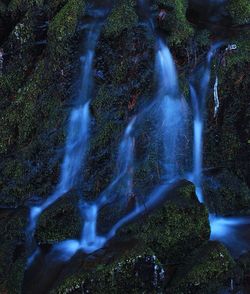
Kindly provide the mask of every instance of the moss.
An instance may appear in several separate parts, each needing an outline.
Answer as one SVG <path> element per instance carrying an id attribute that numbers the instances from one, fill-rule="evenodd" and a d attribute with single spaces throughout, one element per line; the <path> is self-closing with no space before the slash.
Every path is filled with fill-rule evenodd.
<path id="1" fill-rule="evenodd" d="M 0 248 L 0 293 L 20 293 L 22 285 L 22 280 L 25 268 L 25 260 L 24 251 L 25 251 L 23 243 L 25 239 L 24 231 L 26 224 L 26 216 L 27 211 L 24 209 L 0 209 L 0 222 L 1 230 L 0 237 L 1 241 Z"/>
<path id="2" fill-rule="evenodd" d="M 240 23 L 240 24 L 249 22 L 250 18 L 250 4 L 248 0 L 233 0 L 229 1 L 229 10 L 235 22 Z"/>
<path id="3" fill-rule="evenodd" d="M 208 243 L 195 250 L 184 262 L 184 264 L 178 268 L 176 273 L 173 278 L 171 285 L 170 292 L 179 294 L 184 293 L 201 293 L 203 294 L 216 293 L 216 291 L 221 284 L 227 278 L 227 274 L 230 273 L 234 265 L 234 261 L 227 250 L 224 246 L 217 242 L 208 242 Z"/>
<path id="4" fill-rule="evenodd" d="M 237 49 L 233 53 L 228 56 L 227 61 L 227 66 L 232 70 L 235 65 L 238 65 L 243 64 L 250 61 L 249 55 L 248 53 L 250 50 L 250 42 L 249 40 L 250 34 L 247 36 L 239 36 L 238 39 L 234 39 L 233 41 L 235 45 L 236 43 Z"/>
<path id="5" fill-rule="evenodd" d="M 133 0 L 118 0 L 120 1 L 116 1 L 115 5 L 110 15 L 104 28 L 104 35 L 107 37 L 115 37 L 119 35 L 123 30 L 127 29 L 131 29 L 137 23 L 138 19 L 137 15 L 135 11 L 135 1 Z"/>
<path id="6" fill-rule="evenodd" d="M 28 11 L 22 19 L 15 26 L 11 32 L 7 39 L 3 44 L 3 50 L 8 58 L 4 56 L 3 67 L 3 75 L 1 78 L 0 85 L 1 87 L 0 94 L 3 98 L 6 104 L 9 104 L 17 95 L 21 88 L 25 83 L 28 76 L 32 71 L 33 64 L 35 57 L 33 52 L 35 40 L 33 16 L 31 11 Z"/>
<path id="7" fill-rule="evenodd" d="M 79 0 L 69 0 L 63 7 L 56 15 L 52 20 L 49 25 L 48 34 L 49 48 L 51 56 L 54 60 L 54 62 L 61 62 L 63 57 L 68 55 L 73 36 L 75 35 L 77 26 L 78 25 L 79 17 L 84 13 L 85 5 L 85 1 Z"/>
<path id="8" fill-rule="evenodd" d="M 193 29 L 189 22 L 187 21 L 186 17 L 187 1 L 179 0 L 170 1 L 168 0 L 157 0 L 156 2 L 157 4 L 162 6 L 171 7 L 173 10 L 168 13 L 166 19 L 161 23 L 160 24 L 161 27 L 168 31 L 170 30 L 170 36 L 168 39 L 169 43 L 171 43 L 174 45 L 179 45 L 185 43 L 193 34 Z"/>
<path id="9" fill-rule="evenodd" d="M 60 199 L 51 206 L 44 211 L 40 217 L 38 223 L 36 232 L 35 237 L 38 243 L 50 243 L 50 244 L 68 239 L 76 239 L 80 237 L 82 228 L 81 227 L 81 219 L 79 210 L 77 206 L 77 197 L 74 195 L 67 195 Z"/>
<path id="10" fill-rule="evenodd" d="M 19 43 L 22 51 L 26 50 L 25 46 L 26 44 L 30 45 L 30 44 L 33 40 L 33 32 L 32 27 L 25 24 L 25 19 L 24 21 L 17 24 L 14 28 L 12 32 L 12 37 L 16 39 L 17 43 Z M 26 21 L 30 20 L 29 19 L 29 17 L 27 15 Z"/>
<path id="11" fill-rule="evenodd" d="M 234 42 L 237 46 L 237 50 L 234 51 L 232 55 L 231 53 L 228 58 L 228 65 L 233 71 L 233 66 L 236 64 L 240 64 L 250 61 L 249 55 L 250 47 L 250 34 L 248 29 L 240 29 L 236 36 L 233 36 L 231 42 Z M 229 11 L 233 19 L 233 23 L 236 24 L 245 24 L 249 23 L 250 19 L 250 4 L 248 0 L 231 0 L 228 5 Z"/>
<path id="12" fill-rule="evenodd" d="M 59 127 L 64 123 L 63 119 L 66 115 L 60 106 L 59 93 L 55 93 L 55 87 L 49 87 L 50 81 L 46 75 L 47 69 L 42 59 L 37 65 L 33 73 L 22 88 L 19 89 L 10 105 L 0 115 L 2 122 L 0 127 L 0 131 L 2 138 L 0 146 L 0 150 L 2 154 L 6 154 L 14 149 L 19 150 L 18 159 L 7 160 L 1 172 L 4 183 L 2 189 L 3 195 L 13 195 L 5 201 L 10 202 L 23 200 L 33 194 L 46 195 L 51 191 L 51 187 L 48 183 L 56 172 L 57 162 L 50 160 L 54 155 L 54 146 L 61 143 L 64 137 L 63 128 Z M 49 136 L 50 140 L 43 140 Z M 41 156 L 45 161 L 41 163 Z M 47 91 L 45 95 L 44 91 L 45 87 Z M 38 122 L 44 121 L 44 125 Z M 41 166 L 43 169 L 41 174 Z M 60 95 L 60 98 L 64 97 Z"/>
<path id="13" fill-rule="evenodd" d="M 110 107 L 112 106 L 115 112 L 119 112 L 119 110 L 121 110 L 123 104 L 119 96 L 114 95 L 114 89 L 109 87 L 109 86 L 104 84 L 100 87 L 96 96 L 92 104 L 93 113 L 99 124 L 101 120 L 105 120 L 107 114 L 113 114 L 111 113 L 110 112 Z"/>
<path id="14" fill-rule="evenodd" d="M 0 153 L 5 153 L 11 145 L 18 143 L 18 145 L 21 145 L 29 143 L 35 132 L 38 124 L 37 119 L 37 100 L 42 90 L 40 87 L 40 72 L 42 71 L 41 67 L 44 65 L 41 63 L 36 69 L 34 74 L 31 79 L 27 82 L 26 86 L 19 90 L 14 100 L 8 108 L 8 110 L 2 115 L 1 120 L 2 122 L 0 131 L 2 135 L 2 139 L 0 147 Z"/>
<path id="15" fill-rule="evenodd" d="M 5 288 L 7 289 L 7 293 L 16 294 L 17 294 L 21 293 L 22 289 L 23 278 L 24 276 L 26 259 L 27 258 L 23 257 L 21 258 L 20 258 L 16 261 L 14 263 L 11 267 L 11 270 L 9 275 L 5 283 Z"/>
<path id="16" fill-rule="evenodd" d="M 53 19 L 49 26 L 48 36 L 50 41 L 61 43 L 73 36 L 75 33 L 78 22 L 78 17 L 84 13 L 84 1 L 78 0 L 71 0 L 59 11 Z"/>
<path id="17" fill-rule="evenodd" d="M 54 16 L 68 1 L 69 0 L 54 0 L 47 3 L 48 7 L 48 13 L 50 16 Z"/>
<path id="18" fill-rule="evenodd" d="M 119 126 L 116 122 L 112 121 L 110 121 L 104 125 L 102 129 L 101 131 L 100 129 L 100 134 L 96 139 L 96 144 L 102 146 L 108 146 L 110 144 L 110 140 L 112 140 L 110 136 L 110 134 L 118 131 L 119 130 L 118 126 Z"/>
<path id="19" fill-rule="evenodd" d="M 20 245 L 13 241 L 7 241 L 1 238 L 0 255 L 1 268 L 0 271 L 0 293 L 10 293 L 16 294 L 21 293 L 23 278 L 25 269 L 25 265 L 26 259 L 24 255 L 24 246 Z"/>
<path id="20" fill-rule="evenodd" d="M 118 84 L 123 83 L 126 81 L 127 73 L 128 75 L 129 66 L 126 60 L 122 60 L 121 63 L 116 65 L 115 71 L 113 76 L 114 78 L 114 84 Z"/>
<path id="21" fill-rule="evenodd" d="M 249 122 L 249 115 L 250 115 L 246 93 L 248 88 L 249 79 L 248 74 L 249 63 L 244 62 L 238 63 L 229 68 L 226 66 L 221 66 L 219 74 L 219 91 L 220 107 L 218 117 L 214 120 L 213 113 L 213 103 L 210 103 L 208 128 L 205 137 L 205 149 L 204 154 L 205 166 L 214 167 L 224 167 L 232 172 L 242 181 L 249 185 L 248 168 L 247 163 L 249 155 L 249 146 L 247 142 L 249 138 L 250 127 Z M 226 56 L 225 62 L 232 57 Z M 238 54 L 236 51 L 231 54 Z"/>
<path id="22" fill-rule="evenodd" d="M 72 293 L 78 289 L 88 292 L 93 293 L 141 293 L 141 291 L 146 291 L 146 293 L 158 293 L 161 287 L 161 275 L 164 271 L 162 266 L 152 251 L 142 246 L 137 244 L 137 246 L 129 250 L 123 250 L 122 256 L 116 256 L 115 260 L 111 262 L 102 264 L 100 262 L 93 270 L 90 265 L 86 263 L 85 268 L 88 267 L 88 271 L 82 270 L 76 275 L 71 276 L 64 280 L 62 284 L 51 293 Z M 118 248 L 117 251 L 122 250 Z"/>
<path id="23" fill-rule="evenodd" d="M 5 74 L 2 76 L 0 82 L 1 96 L 8 106 L 9 103 L 9 101 L 8 97 L 12 95 L 15 97 L 16 94 L 22 84 L 24 80 L 24 73 L 18 70 L 18 71 Z"/>
<path id="24" fill-rule="evenodd" d="M 203 205 L 199 204 L 194 193 L 194 189 L 192 185 L 187 183 L 183 183 L 173 191 L 165 198 L 168 199 L 166 204 L 144 219 L 135 224 L 130 225 L 126 228 L 122 229 L 121 233 L 124 234 L 128 233 L 137 236 L 139 239 L 144 241 L 147 246 L 153 248 L 160 261 L 165 262 L 180 262 L 184 256 L 188 254 L 192 249 L 197 247 L 209 238 L 210 230 L 208 220 L 208 213 L 206 209 Z"/>
<path id="25" fill-rule="evenodd" d="M 207 200 L 207 204 L 211 213 L 215 213 L 219 215 L 248 215 L 250 211 L 249 209 L 250 203 L 250 194 L 249 187 L 233 173 L 227 170 L 223 170 L 221 173 L 215 176 L 211 176 L 204 184 L 204 194 Z"/>
<path id="26" fill-rule="evenodd" d="M 111 241 L 105 248 L 93 255 L 91 259 L 83 259 L 80 271 L 76 271 L 65 279 L 62 282 L 53 293 L 70 293 L 80 289 L 96 293 L 108 291 L 108 293 L 158 293 L 163 290 L 164 269 L 162 264 L 166 264 L 166 261 L 177 262 L 182 262 L 184 257 L 189 255 L 190 250 L 203 244 L 209 238 L 209 226 L 207 217 L 207 213 L 204 207 L 198 203 L 194 194 L 194 187 L 190 184 L 182 184 L 173 194 L 169 195 L 169 202 L 162 208 L 157 209 L 153 214 L 134 224 L 128 226 L 120 231 L 115 240 Z M 122 245 L 117 240 L 127 240 L 130 246 Z M 217 256 L 217 248 L 214 249 L 210 255 Z M 220 253 L 225 253 L 225 249 L 220 247 Z M 134 242 L 133 235 L 138 241 Z M 79 259 L 80 255 L 74 258 Z M 108 252 L 112 252 L 111 256 Z"/>

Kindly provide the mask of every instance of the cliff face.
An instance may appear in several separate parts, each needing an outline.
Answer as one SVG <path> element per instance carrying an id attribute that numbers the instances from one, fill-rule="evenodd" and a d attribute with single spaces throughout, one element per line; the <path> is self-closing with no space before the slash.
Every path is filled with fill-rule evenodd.
<path id="1" fill-rule="evenodd" d="M 24 229 L 26 225 L 29 204 L 41 201 L 51 193 L 58 179 L 64 144 L 68 114 L 74 101 L 79 73 L 79 57 L 81 49 L 83 31 L 79 28 L 87 4 L 81 0 L 60 0 L 42 1 L 13 0 L 0 2 L 0 120 L 0 222 L 1 226 L 0 265 L 0 293 L 20 293 L 26 257 Z M 94 98 L 91 105 L 93 130 L 85 176 L 86 186 L 85 193 L 89 199 L 94 199 L 110 181 L 114 169 L 117 147 L 127 122 L 137 113 L 140 108 L 154 97 L 154 39 L 142 23 L 142 19 L 134 1 L 117 1 L 104 27 L 97 47 L 95 61 L 95 83 Z M 117 260 L 109 261 L 109 270 L 101 268 L 102 264 L 89 271 L 99 279 L 100 285 L 117 285 L 112 291 L 126 292 L 123 287 L 127 279 L 131 279 L 135 264 L 139 264 L 139 271 L 146 265 L 140 258 L 157 255 L 159 273 L 169 262 L 180 263 L 175 278 L 171 277 L 158 287 L 169 287 L 174 291 L 185 291 L 189 287 L 193 292 L 197 282 L 200 286 L 199 291 L 203 291 L 214 277 L 204 269 L 212 267 L 211 271 L 223 279 L 234 263 L 222 245 L 208 243 L 209 229 L 206 209 L 197 203 L 192 194 L 192 189 L 187 183 L 187 188 L 178 192 L 181 197 L 187 197 L 192 204 L 183 207 L 183 203 L 168 204 L 149 219 L 139 234 L 143 244 L 137 249 L 128 250 L 128 260 L 118 251 Z M 206 168 L 220 168 L 211 176 L 217 186 L 206 180 L 204 185 L 206 198 L 211 210 L 225 215 L 249 214 L 250 204 L 249 181 L 249 104 L 248 100 L 249 66 L 249 34 L 244 29 L 230 35 L 231 42 L 237 44 L 237 50 L 223 53 L 221 65 L 218 70 L 220 107 L 217 117 L 213 115 L 212 85 L 209 94 L 204 160 Z M 214 34 L 200 29 L 194 34 L 195 27 L 186 19 L 187 2 L 182 0 L 168 1 L 154 0 L 151 5 L 158 26 L 167 37 L 177 64 L 183 93 L 188 94 L 187 74 L 194 66 L 194 60 L 198 60 L 207 49 Z M 37 242 L 50 243 L 79 235 L 79 217 L 74 205 L 66 198 L 47 211 L 41 218 L 36 234 Z M 150 188 L 155 184 L 158 172 L 157 157 L 145 130 L 141 140 L 145 148 L 136 152 L 143 158 L 145 150 L 149 151 L 148 162 L 143 162 L 137 175 L 138 185 L 143 192 L 146 183 Z M 232 0 L 228 8 L 234 25 L 248 22 L 250 6 L 246 0 Z M 60 293 L 70 293 L 67 289 L 71 287 L 74 294 L 78 284 L 84 280 L 93 293 L 99 293 L 91 281 L 90 273 L 87 278 L 79 270 L 76 275 L 64 280 L 64 286 L 57 285 Z M 147 281 L 142 281 L 140 276 L 130 291 L 137 293 L 147 285 Z M 187 271 L 182 263 L 194 264 L 185 282 L 181 276 L 182 271 Z M 187 245 L 188 236 L 193 240 L 197 238 L 197 243 Z M 122 257 L 121 270 L 117 270 L 118 259 Z M 221 253 L 225 259 L 222 264 L 217 263 Z M 128 228 L 137 236 L 139 228 Z M 155 260 L 149 259 L 150 268 L 155 266 Z M 197 261 L 196 254 L 202 254 L 204 259 Z M 109 272 L 116 272 L 114 282 Z M 185 230 L 178 224 L 186 222 Z M 169 255 L 164 255 L 163 251 L 171 251 Z M 152 238 L 146 237 L 149 230 Z M 212 82 L 215 76 L 215 70 L 212 74 Z M 154 285 L 149 285 L 151 293 Z M 75 197 L 72 190 L 71 199 Z M 127 276 L 122 274 L 125 269 Z M 67 228 L 62 228 L 67 222 Z M 169 225 L 162 226 L 162 222 Z"/>

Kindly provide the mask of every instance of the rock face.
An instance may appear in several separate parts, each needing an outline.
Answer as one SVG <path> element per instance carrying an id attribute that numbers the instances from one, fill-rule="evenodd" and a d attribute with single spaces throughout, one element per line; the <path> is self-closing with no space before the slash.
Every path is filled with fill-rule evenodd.
<path id="1" fill-rule="evenodd" d="M 214 213 L 220 215 L 232 215 L 236 216 L 241 215 L 249 215 L 250 211 L 250 192 L 249 188 L 245 182 L 239 177 L 225 169 L 223 169 L 216 175 L 211 176 L 204 182 L 205 192 L 205 196 L 207 200 L 207 204 L 211 213 Z"/>
<path id="2" fill-rule="evenodd" d="M 164 289 L 172 278 L 170 271 L 171 266 L 168 264 L 176 264 L 183 263 L 183 261 L 193 248 L 198 248 L 208 240 L 210 231 L 207 211 L 204 206 L 200 204 L 195 196 L 193 185 L 187 182 L 182 182 L 166 196 L 167 202 L 161 207 L 155 209 L 152 214 L 146 215 L 140 220 L 136 220 L 131 224 L 120 230 L 116 238 L 112 241 L 103 249 L 93 254 L 91 258 L 83 257 L 83 263 L 77 267 L 73 258 L 71 262 L 77 269 L 73 275 L 62 274 L 63 279 L 56 288 L 55 293 L 77 293 L 78 289 L 90 292 L 88 293 L 100 293 L 105 290 L 111 293 L 137 293 L 141 291 L 148 293 L 158 293 Z M 229 267 L 220 264 L 223 271 L 228 272 Z M 230 257 L 226 254 L 225 263 L 230 261 Z M 209 280 L 204 276 L 204 280 L 209 284 Z M 224 248 L 220 245 L 221 250 L 226 252 Z"/>
<path id="3" fill-rule="evenodd" d="M 0 138 L 0 201 L 2 206 L 0 210 L 1 237 L 0 252 L 0 293 L 21 293 L 21 289 L 26 260 L 25 251 L 25 229 L 28 213 L 27 202 L 36 195 L 43 199 L 49 196 L 57 183 L 63 150 L 68 113 L 73 102 L 77 85 L 75 77 L 79 76 L 79 54 L 82 32 L 79 28 L 86 6 L 85 0 L 73 0 L 30 1 L 25 0 L 0 0 Z M 170 293 L 203 290 L 211 281 L 212 274 L 218 274 L 218 281 L 223 280 L 233 263 L 225 249 L 216 243 L 207 243 L 209 232 L 207 210 L 198 203 L 194 195 L 193 186 L 187 183 L 169 202 L 141 221 L 129 225 L 119 232 L 122 237 L 140 239 L 139 245 L 129 244 L 128 249 L 121 248 L 116 255 L 114 248 L 106 252 L 109 257 L 114 253 L 114 258 L 104 258 L 92 264 L 87 275 L 85 268 L 81 270 L 73 265 L 54 285 L 57 293 L 78 293 L 81 289 L 96 293 L 110 291 L 117 293 L 140 292 L 157 293 L 171 289 Z M 95 98 L 91 103 L 93 132 L 85 176 L 86 185 L 84 192 L 87 198 L 94 199 L 110 182 L 115 164 L 115 156 L 118 144 L 126 124 L 154 95 L 154 40 L 144 25 L 135 1 L 122 1 L 117 1 L 106 23 L 98 43 L 95 60 Z M 219 184 L 218 189 L 206 184 L 206 192 L 210 209 L 223 214 L 238 211 L 243 214 L 249 211 L 249 166 L 247 162 L 249 155 L 249 112 L 247 92 L 249 65 L 247 31 L 241 31 L 229 41 L 237 44 L 238 50 L 225 53 L 219 72 L 219 92 L 221 104 L 217 119 L 213 117 L 213 102 L 210 98 L 204 162 L 207 167 L 223 167 L 224 171 L 213 179 Z M 187 94 L 186 74 L 194 65 L 193 61 L 205 52 L 210 41 L 208 31 L 198 31 L 193 39 L 194 27 L 188 23 L 185 15 L 188 1 L 180 0 L 152 1 L 152 9 L 158 28 L 167 35 L 180 74 L 182 91 Z M 81 229 L 79 214 L 75 205 L 75 195 L 70 195 L 51 207 L 41 216 L 35 236 L 38 243 L 50 243 L 79 236 Z M 142 162 L 136 174 L 137 185 L 143 193 L 146 186 L 153 187 L 158 180 L 159 165 L 148 135 L 145 129 L 140 140 L 145 149 L 137 147 L 137 156 Z M 229 8 L 235 24 L 249 23 L 249 3 L 245 0 L 231 0 Z M 143 162 L 147 150 L 148 160 Z M 150 121 L 145 121 L 145 125 L 150 127 Z M 184 278 L 183 272 L 189 273 Z"/>
<path id="4" fill-rule="evenodd" d="M 220 244 L 216 242 L 208 242 L 203 245 L 194 251 L 185 261 L 183 265 L 178 268 L 174 277 L 170 284 L 173 290 L 171 293 L 216 293 L 221 282 L 225 279 L 225 275 L 234 267 L 234 262 L 228 251 Z"/>
<path id="5" fill-rule="evenodd" d="M 179 263 L 193 249 L 200 246 L 204 242 L 209 239 L 210 229 L 208 219 L 208 213 L 205 207 L 199 203 L 195 194 L 194 187 L 190 182 L 182 182 L 177 188 L 170 192 L 170 195 L 166 195 L 166 204 L 149 215 L 142 218 L 135 224 L 131 225 L 126 228 L 122 229 L 120 234 L 130 235 L 144 241 L 147 246 L 151 248 L 163 264 L 164 263 Z"/>
<path id="6" fill-rule="evenodd" d="M 35 237 L 36 241 L 40 244 L 53 244 L 62 241 L 66 239 L 79 239 L 81 235 L 81 219 L 78 207 L 78 201 L 77 197 L 73 194 L 65 195 L 65 196 L 47 209 L 41 216 L 37 225 L 37 229 L 35 233 Z"/>

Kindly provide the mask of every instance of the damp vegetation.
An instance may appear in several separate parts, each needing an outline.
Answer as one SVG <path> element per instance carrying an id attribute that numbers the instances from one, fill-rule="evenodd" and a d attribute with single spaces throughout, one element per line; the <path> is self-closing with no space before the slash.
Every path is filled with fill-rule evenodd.
<path id="1" fill-rule="evenodd" d="M 125 293 L 196 293 L 200 294 L 223 293 L 250 293 L 250 180 L 249 175 L 250 113 L 249 100 L 250 4 L 248 0 L 49 0 L 0 0 L 0 272 L 0 294 Z"/>

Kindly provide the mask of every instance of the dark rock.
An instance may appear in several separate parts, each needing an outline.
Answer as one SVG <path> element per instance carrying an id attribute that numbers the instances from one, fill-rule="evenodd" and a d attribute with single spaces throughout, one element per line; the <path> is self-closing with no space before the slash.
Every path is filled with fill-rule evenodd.
<path id="1" fill-rule="evenodd" d="M 234 265 L 234 261 L 227 250 L 224 246 L 217 242 L 208 242 L 195 250 L 183 261 L 183 265 L 178 267 L 175 275 L 170 283 L 170 287 L 169 289 L 170 293 L 200 293 L 204 294 L 217 293 L 216 291 L 220 288 L 231 273 L 231 271 Z"/>
<path id="2" fill-rule="evenodd" d="M 38 222 L 37 227 L 35 234 L 35 239 L 39 244 L 48 243 L 52 244 L 58 242 L 68 239 L 76 239 L 80 238 L 82 228 L 81 227 L 81 222 L 82 222 L 78 205 L 78 199 L 77 195 L 71 192 L 61 198 L 45 210 L 40 217 Z"/>
<path id="3" fill-rule="evenodd" d="M 166 204 L 159 208 L 150 215 L 145 215 L 134 224 L 132 224 L 125 228 L 123 228 L 119 234 L 127 234 L 136 237 L 141 240 L 143 240 L 148 247 L 152 248 L 155 253 L 161 262 L 168 263 L 179 263 L 190 251 L 199 246 L 204 242 L 209 239 L 210 231 L 208 220 L 208 213 L 205 207 L 201 204 L 198 201 L 194 191 L 194 186 L 188 182 L 183 182 L 174 189 L 168 194 L 166 194 Z"/>
<path id="4" fill-rule="evenodd" d="M 250 192 L 249 188 L 246 184 L 230 171 L 223 169 L 219 174 L 212 176 L 205 180 L 204 187 L 204 195 L 206 199 L 206 202 L 209 208 L 210 213 L 215 213 L 219 215 L 229 216 L 234 215 L 234 216 L 241 215 L 250 215 Z"/>

